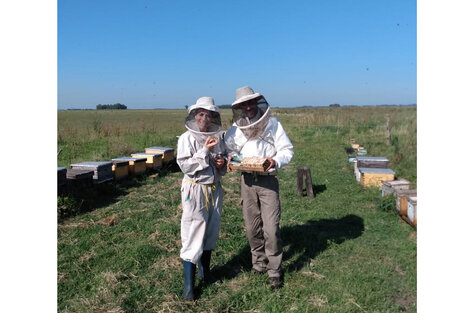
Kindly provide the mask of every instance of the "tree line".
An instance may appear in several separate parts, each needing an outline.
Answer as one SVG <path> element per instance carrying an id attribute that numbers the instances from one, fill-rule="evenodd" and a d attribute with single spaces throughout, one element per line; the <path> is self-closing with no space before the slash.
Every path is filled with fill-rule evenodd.
<path id="1" fill-rule="evenodd" d="M 115 104 L 100 104 L 96 105 L 96 110 L 103 110 L 112 109 L 119 110 L 123 110 L 127 109 L 127 106 L 123 104 L 117 103 Z"/>

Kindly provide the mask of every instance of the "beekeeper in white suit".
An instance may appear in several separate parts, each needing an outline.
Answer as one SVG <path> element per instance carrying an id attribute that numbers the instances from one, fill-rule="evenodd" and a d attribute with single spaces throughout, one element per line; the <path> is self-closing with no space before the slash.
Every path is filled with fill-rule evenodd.
<path id="1" fill-rule="evenodd" d="M 181 237 L 182 247 L 180 251 L 180 256 L 183 261 L 184 284 L 183 299 L 187 301 L 194 301 L 194 285 L 196 264 L 199 264 L 199 274 L 205 284 L 219 282 L 210 274 L 210 265 L 211 253 L 215 248 L 219 233 L 222 210 L 223 192 L 220 180 L 226 172 L 226 151 L 224 142 L 221 138 L 221 120 L 219 110 L 215 105 L 213 98 L 209 97 L 200 97 L 196 103 L 188 108 L 189 113 L 186 119 L 185 125 L 188 130 L 179 137 L 177 151 L 177 162 L 184 175 L 181 188 L 182 206 L 183 210 L 181 222 Z"/>
<path id="2" fill-rule="evenodd" d="M 278 119 L 270 115 L 270 107 L 263 95 L 256 93 L 247 85 L 236 90 L 236 99 L 232 104 L 234 125 L 226 132 L 224 139 L 229 153 L 229 161 L 234 154 L 244 157 L 260 157 L 269 159 L 269 166 L 266 172 L 254 172 L 246 171 L 241 174 L 241 191 L 243 215 L 246 229 L 246 234 L 250 245 L 252 258 L 252 271 L 256 273 L 267 273 L 270 281 L 270 286 L 273 290 L 282 286 L 281 264 L 282 260 L 282 245 L 280 231 L 280 225 L 281 209 L 279 195 L 279 183 L 277 177 L 277 170 L 289 163 L 294 155 L 293 146 L 291 142 Z"/>

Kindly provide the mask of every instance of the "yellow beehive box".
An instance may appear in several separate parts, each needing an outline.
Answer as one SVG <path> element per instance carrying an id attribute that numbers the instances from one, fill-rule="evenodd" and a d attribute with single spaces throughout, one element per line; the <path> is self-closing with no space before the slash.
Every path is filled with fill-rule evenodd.
<path id="1" fill-rule="evenodd" d="M 161 153 L 134 153 L 136 154 L 131 154 L 132 157 L 137 158 L 146 158 L 146 166 L 148 169 L 153 170 L 160 169 L 162 165 L 163 161 L 163 154 Z"/>
<path id="2" fill-rule="evenodd" d="M 163 147 L 148 147 L 150 148 L 145 148 L 145 153 L 156 154 L 162 154 L 162 163 L 164 164 L 169 162 L 173 160 L 175 156 L 174 154 L 174 150 L 173 148 Z"/>
<path id="3" fill-rule="evenodd" d="M 119 160 L 113 160 L 112 170 L 114 174 L 115 180 L 120 180 L 128 177 L 129 173 L 129 161 Z"/>
<path id="4" fill-rule="evenodd" d="M 128 161 L 129 163 L 129 174 L 132 175 L 140 175 L 146 172 L 146 158 L 140 158 L 126 157 L 122 157 L 120 158 L 113 159 L 113 161 Z"/>
<path id="5" fill-rule="evenodd" d="M 408 206 L 408 198 L 411 197 L 416 197 L 417 195 L 417 190 L 397 190 L 395 194 L 396 205 L 396 209 L 397 213 L 401 216 L 407 216 Z"/>
<path id="6" fill-rule="evenodd" d="M 386 168 L 362 168 L 362 167 L 358 169 L 360 176 L 360 182 L 363 187 L 369 187 L 373 186 L 381 188 L 383 181 L 395 180 L 395 173 L 393 170 Z"/>

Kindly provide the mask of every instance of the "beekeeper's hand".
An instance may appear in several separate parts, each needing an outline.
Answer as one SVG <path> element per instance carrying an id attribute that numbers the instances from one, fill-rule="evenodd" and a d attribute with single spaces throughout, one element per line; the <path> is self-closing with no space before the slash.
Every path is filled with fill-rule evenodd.
<path id="1" fill-rule="evenodd" d="M 271 169 L 271 168 L 275 168 L 276 164 L 276 161 L 275 160 L 271 158 L 267 158 L 267 159 L 270 163 L 266 170 L 267 171 Z"/>
<path id="2" fill-rule="evenodd" d="M 210 150 L 212 150 L 218 143 L 218 139 L 216 137 L 208 136 L 205 142 L 205 147 Z"/>

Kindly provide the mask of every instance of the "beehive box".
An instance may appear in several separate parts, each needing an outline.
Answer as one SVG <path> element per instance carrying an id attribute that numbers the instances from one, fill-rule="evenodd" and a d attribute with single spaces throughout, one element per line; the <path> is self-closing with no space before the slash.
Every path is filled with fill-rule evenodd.
<path id="1" fill-rule="evenodd" d="M 131 154 L 132 157 L 139 158 L 146 158 L 146 167 L 151 170 L 156 170 L 161 168 L 162 167 L 163 159 L 163 154 L 161 153 L 134 153 L 136 154 Z"/>
<path id="2" fill-rule="evenodd" d="M 94 172 L 93 179 L 94 183 L 101 183 L 115 179 L 112 170 L 112 161 L 88 161 L 84 162 L 73 164 L 71 164 L 71 168 L 74 169 L 93 170 Z"/>
<path id="3" fill-rule="evenodd" d="M 357 166 L 357 161 L 354 161 L 354 174 L 357 182 L 360 182 L 361 174 L 358 167 Z"/>
<path id="4" fill-rule="evenodd" d="M 88 187 L 93 186 L 93 178 L 94 172 L 93 170 L 81 169 L 67 169 L 66 176 L 68 182 L 70 182 L 71 187 Z"/>
<path id="5" fill-rule="evenodd" d="M 409 196 L 408 199 L 407 216 L 410 221 L 416 226 L 417 224 L 417 197 L 415 196 Z"/>
<path id="6" fill-rule="evenodd" d="M 367 154 L 367 150 L 363 149 L 361 149 L 357 152 L 357 156 L 366 156 Z"/>
<path id="7" fill-rule="evenodd" d="M 396 208 L 397 213 L 401 216 L 407 216 L 408 204 L 408 197 L 416 197 L 417 195 L 417 190 L 396 190 L 395 192 Z"/>
<path id="8" fill-rule="evenodd" d="M 67 169 L 64 167 L 58 167 L 57 170 L 58 178 L 57 176 L 58 187 L 64 186 L 67 182 Z"/>
<path id="9" fill-rule="evenodd" d="M 175 156 L 174 154 L 174 150 L 173 148 L 165 147 L 148 147 L 150 148 L 145 148 L 145 153 L 156 154 L 162 154 L 162 163 L 165 164 L 173 160 Z"/>
<path id="10" fill-rule="evenodd" d="M 114 175 L 115 180 L 120 180 L 128 177 L 129 173 L 129 161 L 121 160 L 112 160 L 113 164 L 112 168 Z"/>
<path id="11" fill-rule="evenodd" d="M 368 187 L 375 186 L 380 188 L 383 181 L 395 180 L 395 173 L 393 170 L 385 168 L 364 168 L 358 167 L 360 174 L 360 182 L 363 187 Z"/>
<path id="12" fill-rule="evenodd" d="M 393 195 L 396 191 L 397 190 L 409 190 L 410 188 L 410 182 L 404 179 L 400 179 L 398 180 L 388 181 L 384 181 L 382 185 L 382 196 Z"/>
<path id="13" fill-rule="evenodd" d="M 359 144 L 353 143 L 351 145 L 353 149 L 358 150 L 360 146 Z"/>
<path id="14" fill-rule="evenodd" d="M 248 157 L 243 159 L 240 163 L 232 161 L 229 164 L 230 169 L 234 171 L 246 171 L 261 172 L 265 172 L 270 163 L 267 159 L 268 158 L 252 157 Z"/>
<path id="15" fill-rule="evenodd" d="M 387 168 L 388 166 L 389 161 L 386 157 L 382 157 L 362 156 L 357 156 L 356 158 L 358 167 L 369 168 Z"/>
<path id="16" fill-rule="evenodd" d="M 129 163 L 129 174 L 132 175 L 140 175 L 146 172 L 146 158 L 140 158 L 126 157 L 122 157 L 120 158 L 116 158 L 112 160 L 115 161 L 128 161 Z"/>

